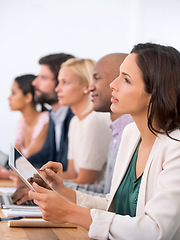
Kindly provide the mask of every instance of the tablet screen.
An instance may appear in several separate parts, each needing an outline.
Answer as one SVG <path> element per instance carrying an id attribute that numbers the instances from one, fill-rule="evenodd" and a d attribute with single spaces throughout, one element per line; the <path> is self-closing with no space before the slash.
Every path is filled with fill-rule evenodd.
<path id="1" fill-rule="evenodd" d="M 32 186 L 30 187 L 30 183 L 32 185 L 32 183 L 35 182 L 39 185 L 48 189 L 54 190 L 52 188 L 39 173 L 27 159 L 15 148 L 13 147 L 11 147 L 9 160 L 9 164 L 11 168 L 15 171 L 26 184 L 29 187 L 32 189 Z"/>

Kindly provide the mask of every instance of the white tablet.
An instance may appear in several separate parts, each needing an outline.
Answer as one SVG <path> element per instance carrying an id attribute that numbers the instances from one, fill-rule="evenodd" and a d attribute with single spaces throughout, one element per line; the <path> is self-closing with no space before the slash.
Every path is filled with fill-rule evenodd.
<path id="1" fill-rule="evenodd" d="M 54 190 L 39 173 L 27 159 L 14 147 L 12 146 L 10 146 L 9 163 L 9 165 L 13 171 L 15 171 L 17 174 L 21 179 L 31 190 L 35 191 L 35 190 L 32 185 L 32 182 L 38 182 L 36 183 L 48 189 Z"/>

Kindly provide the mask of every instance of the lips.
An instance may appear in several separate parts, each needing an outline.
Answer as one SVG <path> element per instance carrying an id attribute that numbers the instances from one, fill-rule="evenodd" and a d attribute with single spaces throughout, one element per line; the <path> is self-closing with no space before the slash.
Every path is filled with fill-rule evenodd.
<path id="1" fill-rule="evenodd" d="M 97 96 L 98 98 L 98 94 L 93 94 L 92 93 L 91 98 L 92 103 L 94 101 Z"/>
<path id="2" fill-rule="evenodd" d="M 64 97 L 63 96 L 58 95 L 58 100 L 60 100 Z"/>
<path id="3" fill-rule="evenodd" d="M 41 95 L 41 91 L 36 89 L 35 92 L 36 95 Z"/>
<path id="4" fill-rule="evenodd" d="M 119 100 L 113 96 L 111 98 L 111 102 L 114 103 L 120 102 L 119 101 Z"/>

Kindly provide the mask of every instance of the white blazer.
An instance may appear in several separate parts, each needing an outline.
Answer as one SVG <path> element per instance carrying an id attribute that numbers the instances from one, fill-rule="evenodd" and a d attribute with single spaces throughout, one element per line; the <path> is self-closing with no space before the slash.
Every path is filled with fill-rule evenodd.
<path id="1" fill-rule="evenodd" d="M 154 240 L 158 239 L 169 240 L 180 240 L 180 142 L 173 140 L 165 135 L 161 134 L 158 134 L 150 154 L 143 174 L 139 191 L 136 213 L 136 217 L 125 216 L 119 215 L 114 213 L 114 205 L 113 198 L 127 170 L 130 161 L 140 139 L 140 134 L 134 122 L 127 126 L 123 133 L 121 142 L 117 158 L 110 192 L 105 199 L 93 196 L 86 195 L 76 191 L 77 200 L 77 204 L 90 208 L 91 208 L 91 216 L 93 220 L 89 230 L 89 237 L 96 239 L 133 240 Z M 170 135 L 175 138 L 180 139 L 180 130 L 175 130 Z M 108 211 L 101 211 L 106 209 Z"/>

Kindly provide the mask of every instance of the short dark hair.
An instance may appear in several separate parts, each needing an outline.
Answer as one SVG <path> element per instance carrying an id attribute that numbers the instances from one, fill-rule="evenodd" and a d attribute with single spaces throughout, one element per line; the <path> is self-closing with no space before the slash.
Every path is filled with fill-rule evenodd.
<path id="1" fill-rule="evenodd" d="M 54 76 L 54 77 L 58 83 L 58 73 L 62 63 L 71 58 L 74 58 L 74 56 L 70 54 L 60 53 L 57 54 L 52 54 L 45 56 L 41 58 L 40 57 L 39 64 L 41 64 L 48 65 Z"/>
<path id="2" fill-rule="evenodd" d="M 137 53 L 137 63 L 143 75 L 143 79 L 145 84 L 145 91 L 151 94 L 151 97 L 148 108 L 148 126 L 150 130 L 154 133 L 164 132 L 169 136 L 170 132 L 180 127 L 180 53 L 175 48 L 152 43 L 140 43 L 133 47 L 131 53 Z M 160 129 L 160 131 L 156 129 L 152 122 L 155 120 L 157 125 Z"/>
<path id="3" fill-rule="evenodd" d="M 36 77 L 35 75 L 31 74 L 25 74 L 27 75 L 22 75 L 17 77 L 14 79 L 18 84 L 19 87 L 22 91 L 24 95 L 28 95 L 26 94 L 31 93 L 34 98 L 34 87 L 32 86 L 32 82 Z"/>

